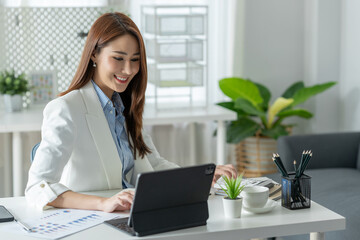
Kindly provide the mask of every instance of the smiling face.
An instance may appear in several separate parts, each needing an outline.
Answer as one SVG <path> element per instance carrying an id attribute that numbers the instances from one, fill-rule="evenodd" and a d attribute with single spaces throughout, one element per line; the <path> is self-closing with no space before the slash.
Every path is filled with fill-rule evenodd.
<path id="1" fill-rule="evenodd" d="M 140 53 L 138 41 L 135 37 L 129 34 L 125 34 L 108 43 L 105 47 L 101 49 L 99 53 L 95 53 L 91 58 L 96 64 L 93 80 L 110 99 L 114 91 L 119 92 L 124 92 L 132 79 L 139 72 L 140 64 Z"/>

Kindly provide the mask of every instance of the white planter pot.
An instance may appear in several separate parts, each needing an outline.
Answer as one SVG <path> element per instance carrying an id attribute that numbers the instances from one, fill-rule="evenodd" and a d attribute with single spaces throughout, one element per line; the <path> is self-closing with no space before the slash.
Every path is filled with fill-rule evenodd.
<path id="1" fill-rule="evenodd" d="M 8 112 L 12 112 L 21 111 L 22 109 L 22 95 L 11 95 L 5 94 L 4 97 L 5 110 Z"/>
<path id="2" fill-rule="evenodd" d="M 229 218 L 239 218 L 241 217 L 242 203 L 243 198 L 231 199 L 224 197 L 223 200 L 223 204 L 225 216 Z"/>

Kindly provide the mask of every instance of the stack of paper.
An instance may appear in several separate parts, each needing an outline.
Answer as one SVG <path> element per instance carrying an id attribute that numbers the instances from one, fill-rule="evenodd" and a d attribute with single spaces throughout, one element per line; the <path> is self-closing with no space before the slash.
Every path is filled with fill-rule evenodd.
<path id="1" fill-rule="evenodd" d="M 241 185 L 245 185 L 246 187 L 253 186 L 264 186 L 269 188 L 269 198 L 276 201 L 280 199 L 281 197 L 281 184 L 279 184 L 271 179 L 267 177 L 258 177 L 256 178 L 243 178 L 241 184 Z M 215 194 L 224 196 L 226 195 L 222 188 L 225 188 L 225 183 L 224 181 L 221 177 L 214 186 L 215 190 Z"/>
<path id="2" fill-rule="evenodd" d="M 126 217 L 130 214 L 118 213 L 107 213 L 99 211 L 86 210 L 68 209 L 54 209 L 56 208 L 45 211 L 44 210 L 44 214 L 40 217 L 30 219 L 26 219 L 22 220 L 26 224 L 31 227 L 31 232 L 25 232 L 20 225 L 15 223 L 15 222 L 7 224 L 4 228 L 4 230 L 9 232 L 21 234 L 36 238 L 54 239 L 58 239 L 75 233 L 94 226 L 102 223 L 107 220 L 112 219 L 116 217 Z"/>

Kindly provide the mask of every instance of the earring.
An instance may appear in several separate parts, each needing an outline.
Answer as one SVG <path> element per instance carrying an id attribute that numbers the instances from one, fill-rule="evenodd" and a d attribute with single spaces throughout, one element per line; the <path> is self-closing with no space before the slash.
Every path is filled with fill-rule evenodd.
<path id="1" fill-rule="evenodd" d="M 96 63 L 94 61 L 93 63 L 93 67 L 95 68 L 96 67 Z"/>

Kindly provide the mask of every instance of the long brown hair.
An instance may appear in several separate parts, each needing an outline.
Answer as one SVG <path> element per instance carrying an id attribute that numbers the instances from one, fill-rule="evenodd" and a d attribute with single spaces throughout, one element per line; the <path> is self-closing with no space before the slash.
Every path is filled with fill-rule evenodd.
<path id="1" fill-rule="evenodd" d="M 80 62 L 74 77 L 68 89 L 58 95 L 62 96 L 74 90 L 81 88 L 91 80 L 94 74 L 94 69 L 91 57 L 94 52 L 100 53 L 101 49 L 105 47 L 110 42 L 120 36 L 127 34 L 133 35 L 138 41 L 140 52 L 140 67 L 138 72 L 131 81 L 125 91 L 120 94 L 125 107 L 124 114 L 127 127 L 127 133 L 131 138 L 130 144 L 136 159 L 137 150 L 142 158 L 146 154 L 151 152 L 144 142 L 142 134 L 142 130 L 143 124 L 142 119 L 145 101 L 145 92 L 147 84 L 147 69 L 145 48 L 141 34 L 134 22 L 127 15 L 117 12 L 113 13 L 105 13 L 96 20 L 89 31 L 82 55 Z"/>

